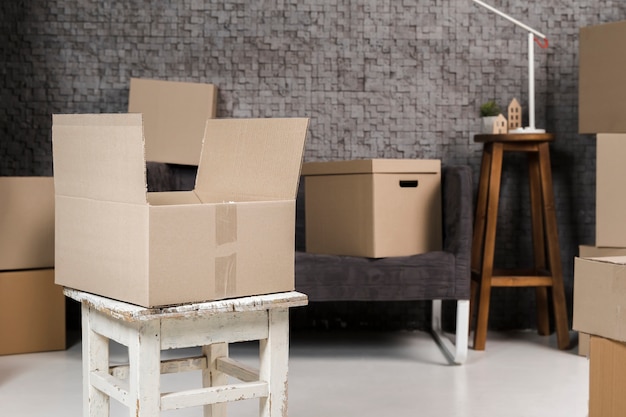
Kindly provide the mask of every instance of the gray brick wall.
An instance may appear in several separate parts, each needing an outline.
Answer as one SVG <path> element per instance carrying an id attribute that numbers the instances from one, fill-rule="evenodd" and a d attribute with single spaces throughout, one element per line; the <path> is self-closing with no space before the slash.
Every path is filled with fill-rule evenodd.
<path id="1" fill-rule="evenodd" d="M 140 77 L 215 83 L 219 88 L 219 117 L 256 117 L 309 116 L 311 121 L 305 160 L 383 157 L 388 158 L 441 158 L 444 164 L 471 164 L 477 178 L 482 148 L 471 139 L 478 129 L 478 105 L 491 98 L 505 106 L 514 96 L 527 107 L 527 82 L 526 33 L 467 0 L 410 1 L 406 0 L 303 1 L 269 0 L 263 2 L 200 0 L 160 1 L 31 0 L 1 2 L 0 12 L 0 175 L 51 175 L 51 113 L 80 112 L 125 112 L 130 77 Z M 548 35 L 551 46 L 546 50 L 536 49 L 536 124 L 558 135 L 552 149 L 553 173 L 566 284 L 571 310 L 572 260 L 580 243 L 593 243 L 595 226 L 595 144 L 592 137 L 577 135 L 578 29 L 583 26 L 626 19 L 626 4 L 621 0 L 528 2 L 517 0 L 491 0 L 493 4 Z M 519 202 L 528 200 L 524 161 L 513 156 L 506 161 L 497 256 L 505 266 L 529 261 L 527 208 Z M 494 293 L 493 327 L 525 327 L 534 325 L 534 304 L 531 290 L 499 290 Z"/>

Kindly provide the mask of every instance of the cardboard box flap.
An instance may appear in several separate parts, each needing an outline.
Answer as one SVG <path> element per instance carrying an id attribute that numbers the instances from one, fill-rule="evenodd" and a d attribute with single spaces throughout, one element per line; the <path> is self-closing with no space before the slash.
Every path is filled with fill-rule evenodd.
<path id="1" fill-rule="evenodd" d="M 142 113 L 144 120 L 144 128 L 146 140 L 146 160 L 150 161 L 189 165 L 198 165 L 201 151 L 206 119 L 215 118 L 217 103 L 217 87 L 211 84 L 180 82 L 131 78 L 130 84 L 128 112 L 133 113 Z"/>
<path id="2" fill-rule="evenodd" d="M 86 115 L 53 115 L 52 138 L 53 144 L 54 176 L 56 195 L 138 204 L 145 204 L 147 191 L 142 118 L 140 114 L 88 114 Z"/>
<path id="3" fill-rule="evenodd" d="M 195 191 L 204 202 L 214 202 L 218 198 L 228 201 L 243 201 L 264 199 L 273 200 L 295 199 L 298 185 L 301 163 L 308 126 L 308 118 L 297 118 L 275 119 L 207 119 L 203 148 L 196 181 Z"/>
<path id="4" fill-rule="evenodd" d="M 602 257 L 585 257 L 584 259 L 592 260 L 598 262 L 602 262 L 611 264 L 620 265 L 624 266 L 626 269 L 626 256 L 604 256 Z"/>
<path id="5" fill-rule="evenodd" d="M 399 174 L 406 173 L 435 174 L 440 172 L 441 166 L 440 160 L 406 159 L 366 159 L 360 160 L 317 162 L 313 162 L 304 164 L 302 170 L 302 175 L 308 176 L 319 175 L 365 174 L 372 173 L 388 173 Z"/>

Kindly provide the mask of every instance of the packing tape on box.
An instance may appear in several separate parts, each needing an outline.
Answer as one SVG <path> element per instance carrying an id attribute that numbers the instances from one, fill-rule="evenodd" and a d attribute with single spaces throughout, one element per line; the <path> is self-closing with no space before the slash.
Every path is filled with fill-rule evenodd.
<path id="1" fill-rule="evenodd" d="M 237 241 L 237 204 L 222 204 L 217 206 L 216 211 L 216 247 L 215 270 L 215 293 L 218 298 L 225 298 L 236 294 L 236 287 Z"/>

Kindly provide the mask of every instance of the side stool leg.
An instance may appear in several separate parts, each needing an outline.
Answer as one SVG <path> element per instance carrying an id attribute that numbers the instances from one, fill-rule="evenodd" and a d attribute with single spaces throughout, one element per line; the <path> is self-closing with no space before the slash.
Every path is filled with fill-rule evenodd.
<path id="1" fill-rule="evenodd" d="M 488 319 L 490 306 L 491 286 L 491 279 L 493 275 L 493 267 L 494 263 L 496 231 L 501 181 L 501 176 L 503 157 L 503 147 L 501 143 L 494 143 L 491 148 L 492 152 L 487 189 L 487 205 L 481 268 L 480 269 L 480 282 L 476 325 L 473 348 L 476 350 L 485 350 L 488 325 Z"/>
<path id="2" fill-rule="evenodd" d="M 537 270 L 543 270 L 547 269 L 546 258 L 544 220 L 544 215 L 542 210 L 543 204 L 539 157 L 538 152 L 528 153 L 529 183 L 533 246 L 534 258 L 534 265 Z M 547 287 L 540 286 L 535 288 L 536 296 L 537 327 L 539 335 L 550 335 Z"/>
<path id="3" fill-rule="evenodd" d="M 287 395 L 288 373 L 289 323 L 288 308 L 276 308 L 268 311 L 268 321 L 269 331 L 268 338 L 260 341 L 260 367 L 259 372 L 260 380 L 268 382 L 269 390 L 268 397 L 260 399 L 260 417 L 286 417 L 288 404 Z"/>
<path id="4" fill-rule="evenodd" d="M 216 359 L 222 357 L 228 357 L 228 343 L 217 343 L 212 345 L 204 346 L 202 352 L 207 360 L 207 369 L 203 370 L 203 387 L 210 387 L 228 384 L 228 375 L 217 370 L 216 363 Z M 204 417 L 227 417 L 227 403 L 220 403 L 218 404 L 204 405 Z"/>
<path id="5" fill-rule="evenodd" d="M 479 282 L 472 277 L 470 285 L 469 322 L 468 336 L 475 328 L 476 306 L 478 296 L 479 286 Z"/>
<path id="6" fill-rule="evenodd" d="M 546 237 L 548 248 L 549 265 L 552 277 L 552 297 L 553 303 L 555 324 L 557 335 L 557 344 L 560 349 L 568 349 L 570 344 L 569 328 L 563 278 L 556 217 L 552 175 L 551 172 L 549 148 L 548 142 L 540 145 L 539 156 L 539 160 L 541 176 L 544 216 L 546 227 Z"/>
<path id="7" fill-rule="evenodd" d="M 131 408 L 129 416 L 134 417 L 152 417 L 160 415 L 160 400 L 161 396 L 160 389 L 160 324 L 158 320 L 153 320 L 139 323 L 134 335 L 130 339 L 130 343 L 128 347 L 129 357 L 129 394 L 131 398 L 130 404 L 136 404 L 136 409 Z"/>
<path id="8" fill-rule="evenodd" d="M 473 229 L 472 252 L 471 266 L 473 271 L 480 271 L 482 264 L 485 233 L 485 228 L 488 204 L 488 200 L 489 184 L 493 149 L 491 144 L 485 144 L 482 157 L 478 191 Z"/>
<path id="9" fill-rule="evenodd" d="M 82 350 L 83 382 L 83 415 L 87 417 L 108 417 L 110 412 L 110 400 L 108 396 L 92 386 L 92 372 L 101 371 L 108 371 L 109 365 L 109 339 L 95 332 L 91 328 L 90 308 L 86 303 L 82 303 L 81 308 L 82 332 Z"/>

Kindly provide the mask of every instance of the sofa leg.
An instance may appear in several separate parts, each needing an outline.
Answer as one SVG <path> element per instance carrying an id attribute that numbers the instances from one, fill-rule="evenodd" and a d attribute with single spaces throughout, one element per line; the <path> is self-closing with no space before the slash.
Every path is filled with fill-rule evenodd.
<path id="1" fill-rule="evenodd" d="M 456 329 L 455 345 L 450 340 L 444 333 L 442 327 L 442 300 L 432 300 L 432 325 L 431 329 L 433 337 L 439 345 L 447 359 L 454 364 L 463 364 L 467 358 L 468 350 L 469 316 L 469 300 L 457 300 Z"/>

